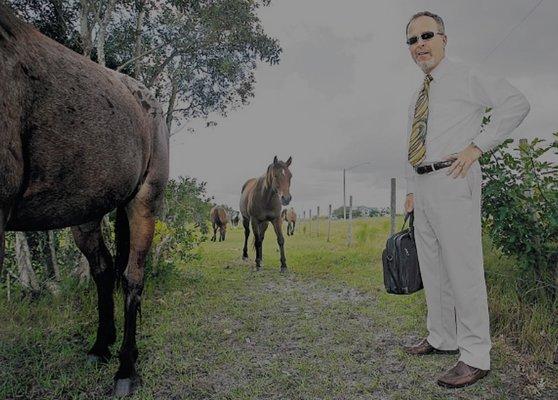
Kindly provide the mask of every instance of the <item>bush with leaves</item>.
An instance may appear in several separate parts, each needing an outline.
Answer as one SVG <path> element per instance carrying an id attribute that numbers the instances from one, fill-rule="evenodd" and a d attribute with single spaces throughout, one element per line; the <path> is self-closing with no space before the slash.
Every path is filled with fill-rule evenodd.
<path id="1" fill-rule="evenodd" d="M 514 141 L 509 139 L 496 149 L 483 155 L 480 161 L 483 166 L 483 205 L 482 212 L 484 229 L 490 235 L 492 242 L 506 254 L 514 256 L 518 260 L 522 278 L 519 287 L 523 291 L 525 300 L 537 301 L 542 296 L 550 298 L 552 303 L 558 299 L 558 164 L 556 160 L 558 153 L 558 133 L 554 133 L 555 138 L 550 144 L 537 138 L 530 142 L 524 141 L 511 151 L 508 146 Z"/>
<path id="2" fill-rule="evenodd" d="M 149 268 L 155 273 L 166 265 L 172 265 L 179 261 L 186 261 L 196 256 L 195 249 L 199 243 L 207 238 L 208 228 L 207 223 L 209 212 L 212 206 L 212 198 L 206 195 L 206 182 L 200 182 L 195 178 L 181 176 L 176 179 L 171 179 L 167 185 L 165 192 L 165 209 L 156 225 L 152 254 Z"/>

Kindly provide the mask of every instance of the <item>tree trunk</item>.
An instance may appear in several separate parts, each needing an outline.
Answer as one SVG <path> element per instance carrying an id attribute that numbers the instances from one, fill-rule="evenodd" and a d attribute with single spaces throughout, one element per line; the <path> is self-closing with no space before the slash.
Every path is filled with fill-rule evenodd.
<path id="1" fill-rule="evenodd" d="M 172 82 L 172 88 L 167 111 L 166 118 L 166 122 L 169 134 L 170 134 L 173 120 L 173 114 L 175 106 L 176 98 L 178 91 L 178 79 L 173 77 Z"/>
<path id="2" fill-rule="evenodd" d="M 134 67 L 132 73 L 132 77 L 138 79 L 141 73 L 142 62 L 140 57 L 142 50 L 142 43 L 141 36 L 145 14 L 145 0 L 139 0 L 137 8 L 138 13 L 136 21 L 135 32 L 135 43 L 134 47 L 133 58 L 135 58 Z"/>
<path id="3" fill-rule="evenodd" d="M 39 284 L 35 273 L 32 267 L 30 249 L 25 234 L 22 232 L 16 232 L 15 236 L 16 238 L 16 258 L 19 274 L 19 278 L 24 288 L 33 292 L 39 292 Z"/>
<path id="4" fill-rule="evenodd" d="M 61 278 L 59 268 L 57 261 L 55 242 L 55 238 L 54 231 L 47 231 L 48 239 L 49 257 L 51 265 L 51 271 L 55 280 L 59 282 Z"/>
<path id="5" fill-rule="evenodd" d="M 101 66 L 106 66 L 105 49 L 105 40 L 106 30 L 103 28 L 101 28 L 98 33 L 98 35 L 96 40 L 97 60 L 98 64 L 103 65 Z"/>
<path id="6" fill-rule="evenodd" d="M 88 0 L 80 0 L 80 34 L 82 45 L 82 54 L 90 59 L 91 53 L 93 47 L 92 38 L 92 30 L 89 21 L 89 4 Z"/>
<path id="7" fill-rule="evenodd" d="M 86 283 L 86 285 L 89 281 L 90 275 L 90 270 L 88 262 L 86 258 L 82 253 L 79 258 L 79 260 L 75 268 L 72 273 L 73 276 L 77 277 L 80 284 Z"/>

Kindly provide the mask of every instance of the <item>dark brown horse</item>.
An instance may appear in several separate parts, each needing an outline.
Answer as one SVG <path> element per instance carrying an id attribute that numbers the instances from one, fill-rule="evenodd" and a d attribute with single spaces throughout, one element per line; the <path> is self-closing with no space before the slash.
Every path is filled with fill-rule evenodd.
<path id="1" fill-rule="evenodd" d="M 287 268 L 284 250 L 284 238 L 282 232 L 281 207 L 288 205 L 291 200 L 290 189 L 290 183 L 292 175 L 289 170 L 292 160 L 291 156 L 286 162 L 280 161 L 275 156 L 273 162 L 269 165 L 265 174 L 258 178 L 252 178 L 243 185 L 241 193 L 240 206 L 245 234 L 243 253 L 243 259 L 248 259 L 247 245 L 251 225 L 255 240 L 256 256 L 256 269 L 261 269 L 262 253 L 262 244 L 269 221 L 273 224 L 280 250 L 281 271 L 285 272 Z"/>
<path id="2" fill-rule="evenodd" d="M 155 214 L 161 204 L 168 175 L 168 133 L 160 106 L 144 86 L 132 79 L 103 67 L 51 40 L 17 19 L 10 10 L 0 1 L 0 245 L 0 266 L 3 260 L 5 230 L 20 231 L 47 230 L 71 226 L 76 244 L 87 258 L 97 288 L 99 320 L 96 339 L 88 353 L 91 360 L 105 362 L 110 356 L 109 347 L 117 340 L 114 319 L 113 288 L 117 280 L 122 283 L 124 294 L 124 333 L 119 355 L 120 365 L 115 377 L 115 395 L 128 395 L 139 381 L 135 366 L 138 355 L 136 343 L 136 320 L 144 284 L 144 267 L 154 232 Z M 116 208 L 116 255 L 114 261 L 103 240 L 100 223 L 103 216 Z"/>
<path id="3" fill-rule="evenodd" d="M 282 219 L 287 222 L 287 235 L 290 236 L 294 235 L 294 231 L 296 223 L 297 217 L 296 211 L 292 207 L 288 209 L 283 209 L 282 214 Z"/>
<path id="4" fill-rule="evenodd" d="M 218 229 L 220 233 L 219 242 L 220 242 L 225 240 L 227 223 L 228 223 L 228 214 L 226 209 L 222 206 L 214 206 L 210 212 L 210 218 L 212 223 L 213 231 L 213 235 L 210 241 L 216 241 L 216 233 Z"/>

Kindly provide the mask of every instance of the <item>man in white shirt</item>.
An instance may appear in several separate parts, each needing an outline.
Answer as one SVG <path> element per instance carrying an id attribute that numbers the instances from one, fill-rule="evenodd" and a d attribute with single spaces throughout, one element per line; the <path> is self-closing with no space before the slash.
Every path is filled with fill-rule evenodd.
<path id="1" fill-rule="evenodd" d="M 412 58 L 425 74 L 424 82 L 414 95 L 409 108 L 408 151 L 406 164 L 407 194 L 404 210 L 415 214 L 415 237 L 428 310 L 427 322 L 428 336 L 415 346 L 406 347 L 407 353 L 415 355 L 438 353 L 460 353 L 459 362 L 437 381 L 439 385 L 452 388 L 470 385 L 484 377 L 490 369 L 490 339 L 488 310 L 481 241 L 481 173 L 478 158 L 504 141 L 526 116 L 530 107 L 524 96 L 505 79 L 487 76 L 472 68 L 454 62 L 444 57 L 447 39 L 442 18 L 429 12 L 421 12 L 411 17 L 406 30 L 407 42 Z M 491 121 L 481 133 L 482 118 L 487 107 L 492 108 Z"/>

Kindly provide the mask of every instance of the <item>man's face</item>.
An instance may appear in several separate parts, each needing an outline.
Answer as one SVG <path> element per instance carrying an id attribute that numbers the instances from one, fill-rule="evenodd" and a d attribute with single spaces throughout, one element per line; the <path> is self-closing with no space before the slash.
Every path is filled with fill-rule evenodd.
<path id="1" fill-rule="evenodd" d="M 445 57 L 445 47 L 447 40 L 446 35 L 438 35 L 439 28 L 436 22 L 433 18 L 426 16 L 421 16 L 411 22 L 408 28 L 407 38 L 417 36 L 419 40 L 414 44 L 409 46 L 410 53 L 414 61 L 421 69 L 425 73 L 430 73 L 439 63 Z M 419 36 L 425 32 L 433 32 L 435 35 L 429 40 L 425 41 Z"/>

